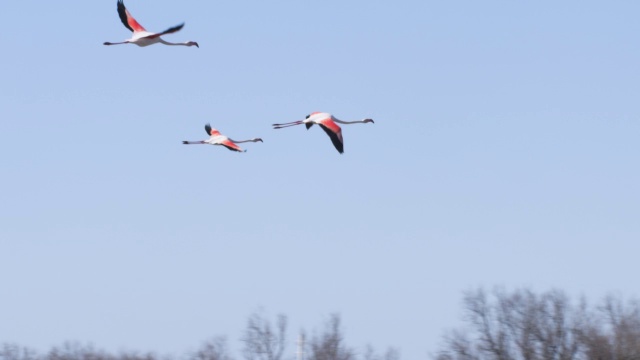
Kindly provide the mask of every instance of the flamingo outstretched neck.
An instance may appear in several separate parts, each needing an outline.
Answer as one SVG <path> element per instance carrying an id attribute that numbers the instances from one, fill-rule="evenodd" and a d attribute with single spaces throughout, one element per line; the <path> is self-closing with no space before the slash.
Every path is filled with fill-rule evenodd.
<path id="1" fill-rule="evenodd" d="M 373 123 L 375 122 L 371 119 L 367 119 L 352 121 L 344 121 L 337 119 L 334 116 L 333 121 L 342 124 L 347 124 L 366 123 Z"/>
<path id="2" fill-rule="evenodd" d="M 230 139 L 229 140 L 235 143 L 239 143 L 254 142 L 262 142 L 264 141 L 260 138 L 254 138 L 252 139 L 239 141 Z"/>
<path id="3" fill-rule="evenodd" d="M 174 46 L 195 46 L 199 48 L 199 44 L 198 43 L 193 41 L 189 41 L 181 43 L 172 43 L 160 38 L 159 41 L 161 43 L 165 45 Z"/>

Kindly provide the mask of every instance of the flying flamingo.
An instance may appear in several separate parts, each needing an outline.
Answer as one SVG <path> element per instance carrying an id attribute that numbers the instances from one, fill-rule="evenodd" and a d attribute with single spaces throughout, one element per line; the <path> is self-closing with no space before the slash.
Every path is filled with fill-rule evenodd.
<path id="1" fill-rule="evenodd" d="M 305 120 L 296 121 L 288 123 L 277 124 L 273 124 L 274 129 L 279 129 L 298 125 L 305 124 L 307 130 L 315 124 L 319 125 L 328 135 L 338 152 L 342 154 L 344 152 L 343 145 L 343 139 L 341 129 L 336 123 L 344 124 L 367 123 L 374 123 L 373 119 L 366 119 L 354 121 L 343 121 L 336 118 L 332 115 L 328 113 L 318 112 L 314 112 L 309 115 L 307 115 Z"/>
<path id="2" fill-rule="evenodd" d="M 161 43 L 166 45 L 199 46 L 197 42 L 190 41 L 182 43 L 171 43 L 166 41 L 161 38 L 162 35 L 173 33 L 181 30 L 184 25 L 184 23 L 170 28 L 160 33 L 153 33 L 149 32 L 134 19 L 126 8 L 122 0 L 118 0 L 117 9 L 120 19 L 126 28 L 133 32 L 131 39 L 116 43 L 106 42 L 103 45 L 134 44 L 143 47 L 157 43 Z"/>
<path id="3" fill-rule="evenodd" d="M 242 149 L 236 144 L 240 143 L 251 142 L 263 142 L 262 138 L 255 138 L 248 140 L 239 141 L 233 140 L 223 135 L 217 130 L 211 127 L 210 124 L 205 124 L 205 131 L 210 135 L 209 139 L 201 141 L 183 141 L 182 144 L 202 144 L 217 145 L 221 145 L 225 147 L 230 150 L 240 152 L 245 152 L 247 151 Z"/>

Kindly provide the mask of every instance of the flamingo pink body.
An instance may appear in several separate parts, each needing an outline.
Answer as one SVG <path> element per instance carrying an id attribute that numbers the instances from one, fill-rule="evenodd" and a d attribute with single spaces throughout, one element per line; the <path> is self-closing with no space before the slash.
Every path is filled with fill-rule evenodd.
<path id="1" fill-rule="evenodd" d="M 239 141 L 233 140 L 221 134 L 218 130 L 211 127 L 210 124 L 205 124 L 205 131 L 210 135 L 210 139 L 199 141 L 183 141 L 183 144 L 201 144 L 218 145 L 223 146 L 232 151 L 243 152 L 247 152 L 244 150 L 237 145 L 238 143 L 251 142 L 263 142 L 262 138 L 254 138 L 252 139 Z"/>
<path id="2" fill-rule="evenodd" d="M 308 130 L 310 128 L 315 124 L 319 125 L 325 132 L 328 135 L 337 151 L 342 154 L 344 151 L 344 143 L 342 134 L 342 130 L 338 123 L 343 124 L 368 123 L 374 123 L 373 119 L 366 119 L 354 121 L 343 121 L 336 118 L 329 113 L 321 112 L 314 112 L 308 115 L 307 115 L 305 120 L 296 121 L 288 123 L 277 124 L 273 124 L 274 129 L 279 129 L 304 124 Z"/>
<path id="3" fill-rule="evenodd" d="M 155 33 L 149 32 L 142 26 L 131 15 L 124 5 L 123 0 L 118 0 L 117 7 L 118 13 L 123 25 L 133 33 L 131 38 L 122 42 L 115 43 L 105 42 L 104 45 L 134 44 L 143 47 L 158 43 L 169 45 L 194 46 L 199 47 L 197 42 L 190 41 L 182 43 L 171 43 L 166 41 L 161 38 L 162 35 L 173 33 L 181 30 L 184 25 L 184 23 L 168 29 L 160 33 Z"/>

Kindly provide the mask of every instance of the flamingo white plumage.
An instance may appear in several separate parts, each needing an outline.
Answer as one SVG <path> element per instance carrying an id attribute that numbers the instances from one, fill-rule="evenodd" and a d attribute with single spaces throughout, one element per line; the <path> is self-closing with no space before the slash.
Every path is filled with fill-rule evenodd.
<path id="1" fill-rule="evenodd" d="M 183 141 L 182 144 L 199 144 L 220 145 L 225 147 L 230 150 L 240 152 L 245 152 L 247 151 L 242 149 L 236 144 L 240 143 L 251 142 L 263 142 L 262 138 L 255 138 L 241 141 L 233 140 L 221 134 L 218 130 L 211 127 L 210 124 L 205 124 L 205 131 L 210 135 L 210 139 L 199 141 Z"/>
<path id="2" fill-rule="evenodd" d="M 184 25 L 184 23 L 170 28 L 160 33 L 155 33 L 149 32 L 142 26 L 131 15 L 124 5 L 123 0 L 118 0 L 117 5 L 117 11 L 122 22 L 126 28 L 133 32 L 132 37 L 122 42 L 113 43 L 111 42 L 105 42 L 104 45 L 134 44 L 143 47 L 158 43 L 161 43 L 167 45 L 192 46 L 199 47 L 198 43 L 193 41 L 189 41 L 181 43 L 174 43 L 168 42 L 160 37 L 163 35 L 174 33 L 182 29 Z"/>
<path id="3" fill-rule="evenodd" d="M 277 124 L 272 124 L 275 129 L 279 129 L 298 125 L 305 124 L 307 130 L 315 124 L 319 125 L 328 135 L 338 152 L 342 154 L 344 151 L 342 132 L 341 128 L 337 124 L 374 123 L 372 119 L 366 119 L 354 121 L 343 121 L 336 118 L 331 114 L 323 112 L 314 112 L 306 116 L 305 120 L 296 121 L 287 123 Z"/>

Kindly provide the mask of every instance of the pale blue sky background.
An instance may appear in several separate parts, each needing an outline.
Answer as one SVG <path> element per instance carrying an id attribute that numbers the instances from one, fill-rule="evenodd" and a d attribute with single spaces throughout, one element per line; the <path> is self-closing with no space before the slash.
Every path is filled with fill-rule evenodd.
<path id="1" fill-rule="evenodd" d="M 640 108 L 640 26 L 638 1 L 226 1 L 126 0 L 128 8 L 148 30 L 159 31 L 185 20 L 185 29 L 165 38 L 170 41 L 198 40 L 202 48 L 103 46 L 103 41 L 121 41 L 130 35 L 117 18 L 116 1 L 24 1 L 1 4 L 0 109 L 1 224 L 0 229 L 0 339 L 42 349 L 69 340 L 88 341 L 108 350 L 131 349 L 181 354 L 213 335 L 225 334 L 236 351 L 247 315 L 260 307 L 290 316 L 290 354 L 297 329 L 318 327 L 330 313 L 341 312 L 349 345 L 399 346 L 403 359 L 423 359 L 436 349 L 443 331 L 460 323 L 462 291 L 479 286 L 531 287 L 540 292 L 554 287 L 597 301 L 611 290 L 628 297 L 638 296 L 640 267 Z M 270 123 L 298 120 L 312 111 L 328 111 L 345 120 L 373 118 L 376 124 L 344 125 L 345 155 L 339 155 L 320 128 L 271 130 Z M 206 121 L 233 138 L 263 137 L 265 143 L 245 144 L 248 152 L 240 155 L 217 147 L 182 146 L 180 141 L 204 139 Z"/>

